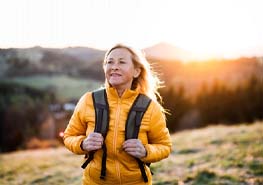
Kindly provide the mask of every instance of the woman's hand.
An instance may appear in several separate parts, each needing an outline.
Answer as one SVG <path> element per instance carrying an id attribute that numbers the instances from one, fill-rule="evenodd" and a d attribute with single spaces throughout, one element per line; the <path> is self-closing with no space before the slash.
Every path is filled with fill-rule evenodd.
<path id="1" fill-rule="evenodd" d="M 102 148 L 103 141 L 104 139 L 102 135 L 100 134 L 102 133 L 99 133 L 93 132 L 89 134 L 87 138 L 84 139 L 81 145 L 82 149 L 89 152 L 94 150 L 98 150 L 98 149 Z"/>
<path id="2" fill-rule="evenodd" d="M 139 139 L 130 139 L 126 140 L 123 144 L 123 148 L 125 152 L 126 150 L 126 152 L 134 157 L 138 158 L 142 158 L 146 156 L 147 154 L 145 147 L 143 145 Z"/>

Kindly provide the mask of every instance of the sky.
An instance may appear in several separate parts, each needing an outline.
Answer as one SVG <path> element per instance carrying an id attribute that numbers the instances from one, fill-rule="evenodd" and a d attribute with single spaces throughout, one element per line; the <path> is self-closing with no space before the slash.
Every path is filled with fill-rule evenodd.
<path id="1" fill-rule="evenodd" d="M 80 46 L 92 47 L 99 49 L 106 49 L 117 43 L 125 43 L 143 49 L 161 42 L 166 42 L 183 49 L 193 52 L 202 56 L 211 56 L 216 55 L 226 57 L 234 57 L 238 55 L 263 55 L 263 0 L 0 0 L 0 48 L 5 48 L 16 47 L 21 48 L 37 46 L 57 48 Z"/>

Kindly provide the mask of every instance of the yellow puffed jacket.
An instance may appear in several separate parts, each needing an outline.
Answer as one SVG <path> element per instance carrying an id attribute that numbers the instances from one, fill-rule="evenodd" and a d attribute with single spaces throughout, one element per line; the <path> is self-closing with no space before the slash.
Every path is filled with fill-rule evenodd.
<path id="1" fill-rule="evenodd" d="M 107 148 L 106 176 L 104 181 L 100 179 L 102 151 L 102 148 L 94 153 L 94 158 L 85 169 L 83 173 L 83 184 L 87 184 L 91 185 L 96 184 L 123 184 L 127 185 L 130 184 L 134 185 L 147 184 L 152 184 L 152 179 L 150 170 L 146 165 L 146 172 L 149 182 L 145 183 L 142 178 L 140 169 L 136 160 L 122 149 L 122 145 L 125 140 L 125 125 L 128 113 L 135 99 L 139 93 L 135 90 L 126 90 L 121 97 L 118 96 L 117 91 L 113 88 L 107 88 L 106 91 L 108 99 L 110 116 L 109 127 L 105 141 Z M 148 163 L 156 162 L 168 157 L 171 151 L 171 140 L 168 129 L 166 127 L 165 117 L 161 110 L 160 104 L 152 101 L 143 117 L 140 128 L 138 139 L 140 139 L 147 152 L 147 156 L 141 159 L 143 162 Z M 64 142 L 66 147 L 73 152 L 77 154 L 86 154 L 87 152 L 83 151 L 80 146 L 82 141 L 92 132 L 94 131 L 95 123 L 95 114 L 91 92 L 88 92 L 82 96 L 78 103 L 66 129 L 64 135 Z"/>

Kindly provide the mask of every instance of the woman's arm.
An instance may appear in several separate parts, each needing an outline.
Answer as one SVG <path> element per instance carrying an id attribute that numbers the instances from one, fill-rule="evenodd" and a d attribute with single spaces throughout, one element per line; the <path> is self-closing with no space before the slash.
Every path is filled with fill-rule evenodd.
<path id="1" fill-rule="evenodd" d="M 77 104 L 72 116 L 66 129 L 64 133 L 64 143 L 67 148 L 74 153 L 79 154 L 83 154 L 88 153 L 81 149 L 81 143 L 86 137 L 86 133 L 87 125 L 85 120 L 85 116 L 86 108 L 87 108 L 86 104 L 88 93 L 86 93 L 86 94 L 82 96 Z"/>
<path id="2" fill-rule="evenodd" d="M 153 109 L 152 110 L 150 121 L 150 129 L 147 135 L 148 137 L 148 143 L 150 143 L 144 146 L 146 150 L 147 154 L 144 158 L 141 158 L 142 161 L 147 163 L 156 162 L 168 157 L 171 152 L 172 143 L 168 128 L 166 126 L 166 122 L 164 113 L 162 111 L 161 107 L 157 103 L 153 103 L 155 104 Z"/>

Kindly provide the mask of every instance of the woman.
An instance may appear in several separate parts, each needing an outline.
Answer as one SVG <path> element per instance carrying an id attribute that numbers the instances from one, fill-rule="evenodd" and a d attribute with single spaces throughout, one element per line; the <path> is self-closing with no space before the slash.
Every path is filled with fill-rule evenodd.
<path id="1" fill-rule="evenodd" d="M 171 141 L 168 129 L 166 127 L 165 117 L 163 107 L 156 101 L 159 94 L 157 90 L 160 84 L 159 80 L 153 73 L 148 62 L 141 53 L 125 45 L 119 44 L 109 49 L 105 56 L 103 67 L 105 74 L 105 85 L 109 109 L 109 126 L 107 134 L 105 138 L 99 133 L 94 132 L 95 123 L 95 114 L 92 97 L 92 93 L 88 92 L 82 96 L 77 105 L 64 134 L 64 142 L 66 147 L 73 152 L 77 154 L 88 154 L 95 151 L 93 160 L 88 164 L 83 173 L 83 184 L 152 184 L 152 177 L 149 167 L 145 165 L 145 171 L 149 182 L 145 182 L 137 163 L 136 158 L 145 163 L 150 163 L 159 161 L 167 157 L 171 151 Z M 144 94 L 151 98 L 152 100 L 145 113 L 142 119 L 138 138 L 125 140 L 125 123 L 130 109 L 138 94 Z M 107 176 L 103 179 L 100 178 L 102 158 L 102 147 L 104 143 L 107 147 Z"/>

